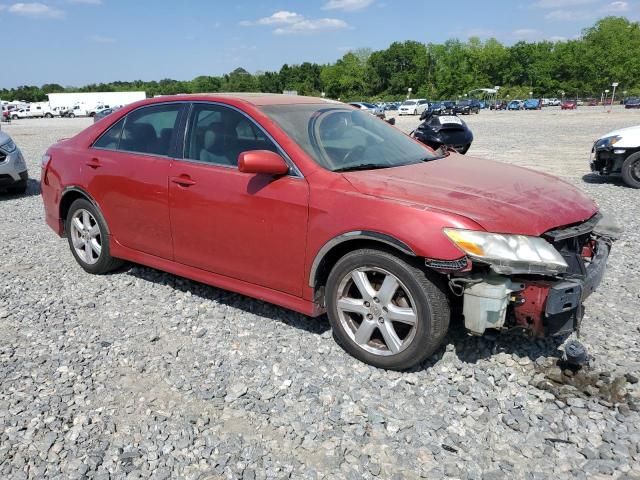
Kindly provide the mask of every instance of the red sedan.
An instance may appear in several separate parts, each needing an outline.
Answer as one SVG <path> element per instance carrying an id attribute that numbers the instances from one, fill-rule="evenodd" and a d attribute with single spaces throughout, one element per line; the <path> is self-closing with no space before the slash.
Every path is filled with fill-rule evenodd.
<path id="1" fill-rule="evenodd" d="M 577 102 L 572 100 L 567 100 L 561 103 L 561 110 L 573 110 L 577 108 Z"/>
<path id="2" fill-rule="evenodd" d="M 317 98 L 275 95 L 219 95 L 165 97 L 143 101 L 123 108 L 75 136 L 51 146 L 42 160 L 42 193 L 48 225 L 60 236 L 66 236 L 73 256 L 86 272 L 105 274 L 128 260 L 264 300 L 314 317 L 327 312 L 336 339 L 351 355 L 380 368 L 405 369 L 422 361 L 440 347 L 449 326 L 451 311 L 463 311 L 466 329 L 473 334 L 517 328 L 538 336 L 571 332 L 582 319 L 582 301 L 597 287 L 603 274 L 611 239 L 596 205 L 573 186 L 542 173 L 451 153 L 444 157 L 373 116 L 340 103 Z"/>

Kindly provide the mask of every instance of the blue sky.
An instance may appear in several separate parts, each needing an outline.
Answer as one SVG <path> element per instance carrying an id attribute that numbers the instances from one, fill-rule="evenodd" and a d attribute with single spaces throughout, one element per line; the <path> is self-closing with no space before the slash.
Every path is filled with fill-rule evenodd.
<path id="1" fill-rule="evenodd" d="M 24 84 L 58 83 L 77 86 L 93 82 L 121 80 L 174 78 L 184 80 L 200 75 L 220 75 L 241 66 L 252 72 L 277 69 L 284 63 L 292 64 L 307 61 L 322 63 L 334 61 L 350 49 L 362 47 L 385 48 L 393 41 L 414 40 L 425 42 L 441 42 L 453 37 L 465 39 L 473 35 L 485 38 L 492 36 L 507 44 L 520 40 L 561 39 L 573 38 L 600 17 L 608 15 L 622 15 L 634 20 L 640 19 L 640 0 L 498 0 L 488 1 L 466 0 L 449 1 L 435 0 L 234 0 L 40 0 L 36 2 L 0 0 L 0 28 L 3 38 L 3 66 L 0 72 L 0 87 L 9 88 Z"/>

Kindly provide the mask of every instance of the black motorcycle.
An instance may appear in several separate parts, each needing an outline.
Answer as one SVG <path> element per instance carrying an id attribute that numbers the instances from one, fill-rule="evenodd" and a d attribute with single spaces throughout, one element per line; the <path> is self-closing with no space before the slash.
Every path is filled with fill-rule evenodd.
<path id="1" fill-rule="evenodd" d="M 473 140 L 473 134 L 464 121 L 455 115 L 438 115 L 428 114 L 418 128 L 411 133 L 411 136 L 435 150 L 444 146 L 447 149 L 452 149 L 459 153 L 464 154 L 468 151 Z"/>

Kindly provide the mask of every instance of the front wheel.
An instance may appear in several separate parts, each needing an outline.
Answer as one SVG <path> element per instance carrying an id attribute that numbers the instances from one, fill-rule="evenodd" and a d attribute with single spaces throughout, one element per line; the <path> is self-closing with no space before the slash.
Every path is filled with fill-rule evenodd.
<path id="1" fill-rule="evenodd" d="M 75 114 L 71 113 L 68 115 L 68 118 L 75 118 Z"/>
<path id="2" fill-rule="evenodd" d="M 421 362 L 435 352 L 440 346 L 448 328 L 450 317 L 449 303 L 445 288 L 437 278 L 432 278 L 423 271 L 397 256 L 387 252 L 371 249 L 363 249 L 351 252 L 340 259 L 331 271 L 327 284 L 326 299 L 328 314 L 336 341 L 350 354 L 361 361 L 380 368 L 398 370 L 407 369 Z"/>
<path id="3" fill-rule="evenodd" d="M 65 228 L 70 248 L 75 259 L 82 268 L 89 273 L 96 274 L 103 274 L 119 268 L 124 261 L 111 257 L 106 223 L 99 211 L 92 203 L 85 199 L 78 199 L 72 203 L 67 216 Z"/>
<path id="4" fill-rule="evenodd" d="M 621 173 L 624 181 L 627 185 L 633 188 L 640 188 L 640 151 L 627 157 L 623 164 Z"/>

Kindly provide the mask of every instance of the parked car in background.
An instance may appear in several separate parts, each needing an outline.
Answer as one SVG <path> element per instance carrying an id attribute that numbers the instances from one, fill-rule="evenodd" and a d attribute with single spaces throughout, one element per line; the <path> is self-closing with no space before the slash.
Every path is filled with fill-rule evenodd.
<path id="1" fill-rule="evenodd" d="M 24 108 L 19 109 L 15 109 L 10 112 L 11 119 L 36 118 L 53 118 L 54 114 L 48 107 L 40 105 L 31 105 Z"/>
<path id="2" fill-rule="evenodd" d="M 555 98 L 550 98 L 548 103 L 550 107 L 551 106 L 560 106 L 562 102 L 559 99 Z"/>
<path id="3" fill-rule="evenodd" d="M 635 109 L 640 108 L 640 98 L 636 97 L 632 98 L 630 98 L 626 100 L 624 104 L 626 109 Z"/>
<path id="4" fill-rule="evenodd" d="M 579 106 L 584 106 L 584 100 L 581 99 L 577 99 L 576 101 L 576 105 Z M 605 104 L 606 104 L 607 100 L 605 100 Z M 607 101 L 609 101 L 610 103 L 610 100 Z"/>
<path id="5" fill-rule="evenodd" d="M 385 117 L 384 109 L 378 106 L 371 103 L 363 102 L 352 102 L 348 104 L 359 109 L 367 112 L 379 118 L 384 119 Z"/>
<path id="6" fill-rule="evenodd" d="M 403 102 L 400 106 L 398 110 L 398 115 L 421 115 L 429 106 L 428 100 L 424 99 L 411 99 Z"/>
<path id="7" fill-rule="evenodd" d="M 0 190 L 4 190 L 10 193 L 23 193 L 27 190 L 28 174 L 26 163 L 20 150 L 8 134 L 4 132 L 0 131 Z"/>
<path id="8" fill-rule="evenodd" d="M 542 108 L 541 101 L 538 99 L 528 99 L 523 102 L 523 108 L 526 110 L 538 110 Z"/>
<path id="9" fill-rule="evenodd" d="M 508 103 L 507 110 L 523 110 L 524 106 L 523 105 L 523 101 L 519 100 L 513 100 Z"/>
<path id="10" fill-rule="evenodd" d="M 607 219 L 580 189 L 544 173 L 483 159 L 470 159 L 453 152 L 443 156 L 367 113 L 339 103 L 301 95 L 179 95 L 145 100 L 126 107 L 70 138 L 51 146 L 42 158 L 41 189 L 47 225 L 68 241 L 71 253 L 84 271 L 99 275 L 117 269 L 125 261 L 132 261 L 263 300 L 315 317 L 327 313 L 336 340 L 352 356 L 379 368 L 404 369 L 417 365 L 440 348 L 449 328 L 451 310 L 460 311 L 466 328 L 473 334 L 521 329 L 536 337 L 572 333 L 581 324 L 583 300 L 596 289 L 603 276 L 612 241 Z"/>
<path id="11" fill-rule="evenodd" d="M 506 102 L 502 101 L 497 101 L 499 102 L 493 103 L 489 106 L 490 110 L 506 110 L 508 105 Z"/>
<path id="12" fill-rule="evenodd" d="M 640 125 L 621 129 L 610 132 L 597 140 L 594 144 L 592 148 L 590 163 L 591 170 L 605 176 L 621 176 L 627 185 L 634 188 L 640 188 Z"/>
<path id="13" fill-rule="evenodd" d="M 118 109 L 110 108 L 104 108 L 97 111 L 93 118 L 94 119 L 94 123 L 106 117 Z"/>
<path id="14" fill-rule="evenodd" d="M 421 123 L 410 135 L 435 150 L 444 146 L 447 149 L 452 149 L 461 154 L 465 154 L 469 149 L 473 140 L 473 134 L 464 121 L 456 115 L 436 115 L 428 114 L 423 123 Z"/>
<path id="15" fill-rule="evenodd" d="M 390 102 L 385 105 L 385 110 L 388 111 L 397 111 L 399 107 L 399 103 L 397 102 Z"/>
<path id="16" fill-rule="evenodd" d="M 566 101 L 562 102 L 561 107 L 562 110 L 573 110 L 577 108 L 577 102 L 574 100 L 564 100 Z"/>
<path id="17" fill-rule="evenodd" d="M 472 113 L 479 114 L 480 108 L 480 103 L 476 100 L 462 100 L 458 101 L 454 107 L 454 113 L 457 114 L 467 114 L 467 115 Z"/>

